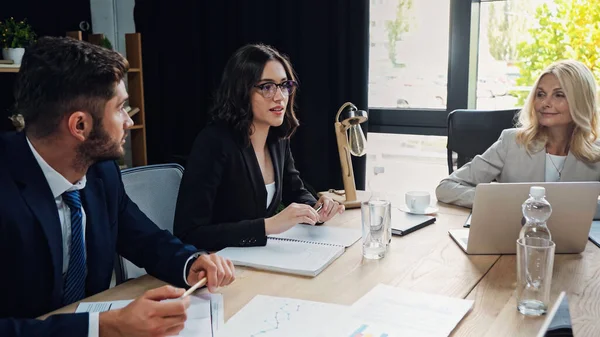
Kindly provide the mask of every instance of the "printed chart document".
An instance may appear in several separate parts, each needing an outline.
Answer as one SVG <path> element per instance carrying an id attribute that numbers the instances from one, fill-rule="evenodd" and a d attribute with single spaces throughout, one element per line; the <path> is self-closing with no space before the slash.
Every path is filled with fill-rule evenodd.
<path id="1" fill-rule="evenodd" d="M 329 325 L 330 320 L 349 307 L 340 305 L 269 296 L 257 295 L 242 309 L 227 321 L 224 327 L 217 333 L 216 337 L 294 337 L 319 336 L 325 326 Z"/>
<path id="2" fill-rule="evenodd" d="M 214 336 L 216 331 L 224 325 L 224 315 L 223 298 L 221 294 L 211 294 L 204 292 L 190 295 L 190 306 L 187 311 L 187 318 L 184 329 L 180 332 L 179 336 L 185 337 L 190 336 Z M 122 301 L 98 302 L 83 302 L 78 305 L 75 313 L 88 312 L 101 312 L 123 308 L 134 300 L 120 300 Z"/>
<path id="3" fill-rule="evenodd" d="M 362 337 L 366 336 L 379 337 L 399 337 L 403 336 L 420 337 L 443 337 L 448 336 L 473 305 L 473 301 L 416 292 L 379 284 L 351 306 L 345 315 L 340 315 L 337 322 L 333 322 L 332 330 L 318 336 Z"/>

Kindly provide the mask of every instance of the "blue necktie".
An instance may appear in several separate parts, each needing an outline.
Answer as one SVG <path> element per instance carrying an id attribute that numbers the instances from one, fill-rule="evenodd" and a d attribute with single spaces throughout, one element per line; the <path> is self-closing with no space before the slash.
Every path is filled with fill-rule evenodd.
<path id="1" fill-rule="evenodd" d="M 85 298 L 85 285 L 86 265 L 82 215 L 81 202 L 79 191 L 74 191 L 66 192 L 62 195 L 64 203 L 70 208 L 71 216 L 71 240 L 70 247 L 69 262 L 64 285 L 63 304 L 67 305 Z"/>

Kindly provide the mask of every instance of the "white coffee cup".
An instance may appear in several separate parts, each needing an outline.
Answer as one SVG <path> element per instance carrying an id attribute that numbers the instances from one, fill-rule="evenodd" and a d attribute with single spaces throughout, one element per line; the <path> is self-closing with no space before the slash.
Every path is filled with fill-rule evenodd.
<path id="1" fill-rule="evenodd" d="M 405 201 L 406 205 L 411 212 L 418 213 L 424 213 L 426 209 L 430 206 L 430 195 L 428 192 L 418 191 L 411 191 L 406 193 L 405 197 Z"/>

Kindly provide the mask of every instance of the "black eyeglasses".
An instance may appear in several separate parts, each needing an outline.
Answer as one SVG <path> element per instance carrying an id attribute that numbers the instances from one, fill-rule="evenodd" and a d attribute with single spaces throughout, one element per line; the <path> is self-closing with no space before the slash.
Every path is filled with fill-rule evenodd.
<path id="1" fill-rule="evenodd" d="M 261 84 L 253 86 L 260 89 L 262 96 L 268 99 L 274 97 L 276 93 L 278 88 L 280 88 L 283 96 L 287 97 L 293 94 L 296 89 L 298 85 L 296 81 L 291 80 L 287 80 L 277 84 L 273 82 L 268 82 Z"/>

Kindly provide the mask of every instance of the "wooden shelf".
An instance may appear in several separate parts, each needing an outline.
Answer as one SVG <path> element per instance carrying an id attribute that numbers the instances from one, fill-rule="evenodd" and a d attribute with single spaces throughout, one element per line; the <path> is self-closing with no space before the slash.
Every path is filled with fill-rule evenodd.
<path id="1" fill-rule="evenodd" d="M 135 124 L 130 130 L 137 130 L 131 134 L 131 167 L 147 165 L 146 133 L 145 130 L 145 111 L 143 82 L 142 59 L 141 36 L 138 32 L 130 34 L 125 34 L 126 50 L 126 56 L 130 67 L 127 78 L 127 90 L 129 94 L 129 104 L 133 107 L 128 113 L 130 117 L 135 117 Z M 7 64 L 0 63 L 0 73 L 18 73 L 21 65 Z M 104 38 L 103 34 L 90 34 L 88 37 L 89 42 L 95 44 L 100 45 Z M 67 36 L 81 41 L 83 37 L 82 31 L 71 31 L 66 34 Z"/>
<path id="2" fill-rule="evenodd" d="M 145 124 L 145 111 L 143 82 L 141 36 L 138 32 L 137 33 L 125 34 L 126 55 L 130 68 L 126 77 L 127 89 L 129 96 L 129 103 L 132 108 L 128 113 L 130 117 L 135 117 L 135 125 L 130 128 L 132 132 L 130 137 L 131 149 L 131 167 L 142 166 L 147 165 L 146 137 Z M 90 34 L 88 37 L 89 42 L 94 44 L 101 45 L 104 38 L 104 34 Z M 76 32 L 69 34 L 76 38 L 82 39 L 80 32 Z"/>
<path id="3" fill-rule="evenodd" d="M 140 109 L 136 107 L 137 108 L 132 108 L 128 113 L 128 114 L 130 118 L 137 114 L 140 110 Z"/>
<path id="4" fill-rule="evenodd" d="M 20 68 L 20 65 L 16 65 L 0 64 L 0 73 L 18 73 Z"/>

